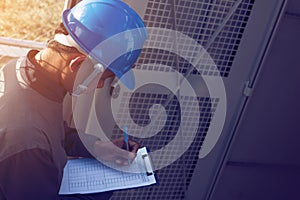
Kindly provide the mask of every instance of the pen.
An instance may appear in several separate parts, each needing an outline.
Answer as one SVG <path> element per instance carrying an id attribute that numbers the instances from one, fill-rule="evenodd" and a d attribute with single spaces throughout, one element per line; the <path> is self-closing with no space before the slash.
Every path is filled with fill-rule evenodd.
<path id="1" fill-rule="evenodd" d="M 129 151 L 129 139 L 126 126 L 125 125 L 123 131 L 124 137 L 124 141 L 126 145 L 126 150 Z M 128 159 L 128 164 L 130 164 L 130 159 Z"/>

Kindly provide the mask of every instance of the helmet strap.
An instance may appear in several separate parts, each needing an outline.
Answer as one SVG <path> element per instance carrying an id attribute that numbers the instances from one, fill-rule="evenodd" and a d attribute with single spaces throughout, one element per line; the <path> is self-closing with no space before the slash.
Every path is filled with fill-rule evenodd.
<path id="1" fill-rule="evenodd" d="M 77 87 L 71 94 L 71 95 L 76 97 L 88 90 L 88 88 L 91 83 L 99 74 L 104 72 L 104 66 L 99 63 L 98 63 L 94 65 L 94 69 L 92 73 L 80 84 Z"/>

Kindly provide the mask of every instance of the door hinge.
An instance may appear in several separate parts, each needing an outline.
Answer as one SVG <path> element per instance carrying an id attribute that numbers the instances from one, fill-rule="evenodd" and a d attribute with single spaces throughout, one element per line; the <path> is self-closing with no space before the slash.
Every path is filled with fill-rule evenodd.
<path id="1" fill-rule="evenodd" d="M 253 90 L 253 89 L 250 85 L 250 81 L 247 81 L 245 84 L 245 85 L 244 89 L 243 94 L 248 97 L 252 96 Z"/>

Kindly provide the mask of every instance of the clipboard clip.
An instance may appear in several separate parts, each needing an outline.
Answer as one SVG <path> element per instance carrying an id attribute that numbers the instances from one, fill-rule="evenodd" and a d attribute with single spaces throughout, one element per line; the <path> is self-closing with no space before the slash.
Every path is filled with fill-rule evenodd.
<path id="1" fill-rule="evenodd" d="M 144 164 L 147 176 L 150 176 L 154 174 L 153 168 L 153 164 L 151 159 L 149 155 L 148 154 L 144 154 L 143 153 L 142 158 L 144 162 Z"/>

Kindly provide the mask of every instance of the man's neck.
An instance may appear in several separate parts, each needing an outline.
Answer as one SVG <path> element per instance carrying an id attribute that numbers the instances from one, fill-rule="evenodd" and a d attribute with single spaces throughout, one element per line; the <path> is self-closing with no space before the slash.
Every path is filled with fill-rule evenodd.
<path id="1" fill-rule="evenodd" d="M 43 50 L 42 50 L 35 55 L 35 59 L 38 64 L 42 67 L 53 81 L 58 84 L 62 84 L 61 81 L 61 76 L 62 70 L 65 65 L 65 61 L 58 56 L 58 54 L 53 52 L 51 49 L 47 49 L 47 48 Z"/>
<path id="2" fill-rule="evenodd" d="M 20 71 L 23 79 L 30 87 L 45 97 L 51 100 L 61 103 L 67 91 L 66 90 L 63 84 L 60 83 L 60 79 L 59 70 L 52 70 L 53 62 L 45 62 L 44 54 L 36 56 L 39 52 L 36 50 L 32 50 L 28 52 L 27 57 L 23 59 L 20 67 Z"/>

